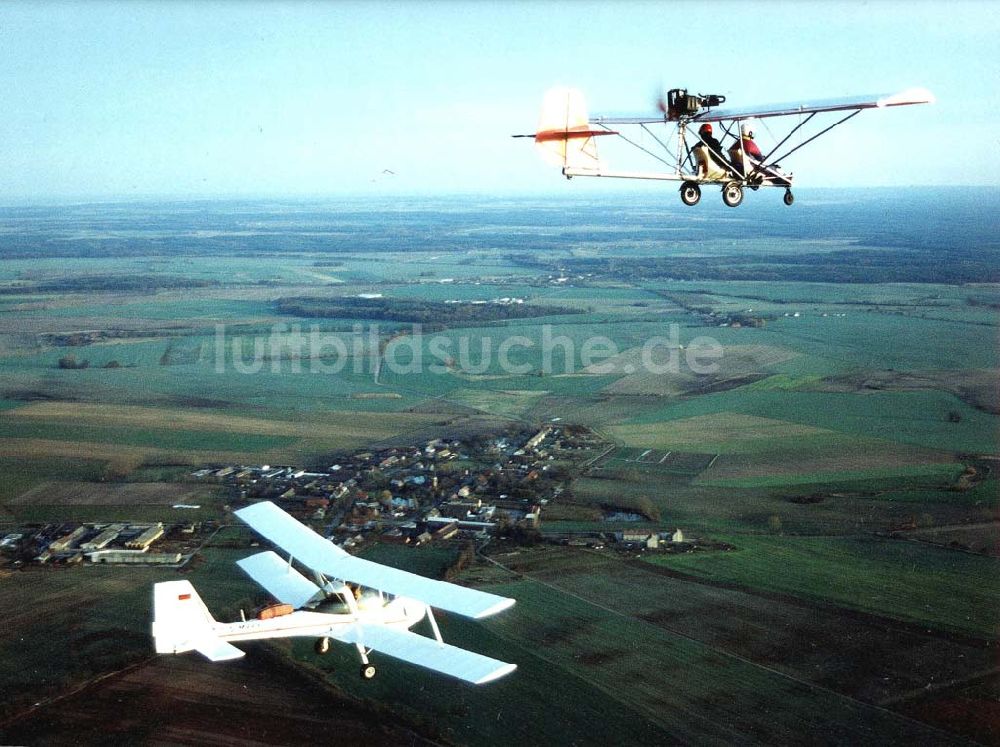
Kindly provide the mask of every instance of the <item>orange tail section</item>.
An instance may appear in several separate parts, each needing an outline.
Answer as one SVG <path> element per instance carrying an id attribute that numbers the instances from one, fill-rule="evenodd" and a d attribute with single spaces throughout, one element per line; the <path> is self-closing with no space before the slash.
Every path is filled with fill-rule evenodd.
<path id="1" fill-rule="evenodd" d="M 597 170 L 601 169 L 595 136 L 618 134 L 606 129 L 592 127 L 589 123 L 584 96 L 578 89 L 559 87 L 548 90 L 545 95 L 538 127 L 534 137 L 537 149 L 543 160 L 555 166 Z"/>

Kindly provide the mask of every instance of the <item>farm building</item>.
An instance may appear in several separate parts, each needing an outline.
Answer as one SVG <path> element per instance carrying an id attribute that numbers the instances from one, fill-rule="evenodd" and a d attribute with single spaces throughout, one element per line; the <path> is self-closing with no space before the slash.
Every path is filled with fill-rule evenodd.
<path id="1" fill-rule="evenodd" d="M 112 524 L 91 540 L 85 542 L 80 545 L 80 549 L 84 551 L 92 551 L 101 550 L 117 538 L 120 532 L 125 528 L 125 524 Z"/>
<path id="2" fill-rule="evenodd" d="M 142 534 L 126 543 L 127 548 L 135 550 L 147 550 L 149 546 L 163 535 L 164 531 L 162 522 L 159 522 L 145 530 Z"/>
<path id="3" fill-rule="evenodd" d="M 100 550 L 88 554 L 92 563 L 137 564 L 159 564 L 174 565 L 180 563 L 183 557 L 181 553 L 151 553 L 140 550 Z"/>
<path id="4" fill-rule="evenodd" d="M 61 552 L 72 548 L 73 546 L 87 531 L 86 527 L 80 526 L 71 532 L 55 540 L 49 544 L 48 549 L 50 553 Z"/>

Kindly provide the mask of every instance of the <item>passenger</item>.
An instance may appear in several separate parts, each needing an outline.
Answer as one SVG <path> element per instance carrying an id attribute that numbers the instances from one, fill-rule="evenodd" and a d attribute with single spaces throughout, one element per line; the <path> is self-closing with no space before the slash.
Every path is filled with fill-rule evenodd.
<path id="1" fill-rule="evenodd" d="M 737 169 L 746 174 L 763 161 L 763 155 L 754 141 L 753 130 L 747 122 L 741 125 L 741 138 L 730 147 L 729 151 L 730 159 Z M 744 154 L 750 158 L 749 163 L 744 164 Z"/>
<path id="2" fill-rule="evenodd" d="M 754 141 L 754 135 L 753 131 L 748 123 L 741 124 L 741 140 L 744 152 L 759 162 L 763 161 L 763 155 Z"/>

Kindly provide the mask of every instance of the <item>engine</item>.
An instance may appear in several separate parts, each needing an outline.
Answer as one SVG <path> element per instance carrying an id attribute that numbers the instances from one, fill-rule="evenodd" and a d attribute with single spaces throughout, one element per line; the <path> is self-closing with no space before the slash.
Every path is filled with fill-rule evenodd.
<path id="1" fill-rule="evenodd" d="M 718 106 L 726 101 L 725 96 L 714 94 L 705 95 L 701 94 L 689 94 L 686 89 L 672 89 L 668 91 L 667 102 L 667 114 L 669 120 L 674 121 L 683 117 L 691 117 L 697 115 L 701 109 L 705 109 Z"/>

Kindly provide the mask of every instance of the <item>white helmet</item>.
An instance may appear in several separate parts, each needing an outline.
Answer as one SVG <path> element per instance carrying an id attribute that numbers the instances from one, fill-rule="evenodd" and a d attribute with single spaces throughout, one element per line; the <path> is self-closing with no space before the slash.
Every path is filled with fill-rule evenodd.
<path id="1" fill-rule="evenodd" d="M 753 139 L 754 135 L 752 128 L 749 122 L 744 122 L 746 123 L 741 124 L 741 136 Z"/>

